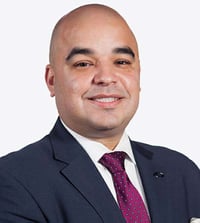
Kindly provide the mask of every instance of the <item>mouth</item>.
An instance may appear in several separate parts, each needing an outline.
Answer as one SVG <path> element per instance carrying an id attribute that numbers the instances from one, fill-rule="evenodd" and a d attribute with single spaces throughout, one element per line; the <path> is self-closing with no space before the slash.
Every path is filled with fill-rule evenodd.
<path id="1" fill-rule="evenodd" d="M 93 98 L 89 99 L 91 100 L 102 103 L 110 103 L 118 101 L 120 98 L 118 97 L 103 97 L 101 98 Z"/>
<path id="2" fill-rule="evenodd" d="M 114 108 L 120 103 L 123 98 L 117 95 L 113 95 L 107 96 L 103 95 L 99 95 L 97 96 L 96 96 L 89 98 L 90 102 L 91 102 L 95 105 L 99 107 L 106 108 Z"/>

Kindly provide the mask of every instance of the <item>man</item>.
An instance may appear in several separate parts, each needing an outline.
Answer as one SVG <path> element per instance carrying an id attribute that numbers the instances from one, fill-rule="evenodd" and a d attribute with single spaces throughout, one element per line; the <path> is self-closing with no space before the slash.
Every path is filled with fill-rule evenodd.
<path id="1" fill-rule="evenodd" d="M 139 57 L 136 39 L 126 22 L 115 10 L 102 5 L 93 4 L 80 7 L 67 14 L 56 24 L 52 36 L 50 48 L 50 63 L 46 68 L 46 82 L 52 97 L 55 97 L 59 117 L 52 131 L 40 141 L 30 145 L 19 151 L 1 158 L 0 163 L 0 222 L 9 223 L 26 223 L 30 222 L 45 223 L 98 223 L 103 222 L 107 223 L 144 222 L 162 223 L 189 222 L 193 218 L 200 218 L 200 172 L 193 162 L 184 156 L 168 149 L 130 141 L 125 132 L 125 128 L 137 110 L 139 100 L 140 84 L 140 70 Z M 125 167 L 131 187 L 136 192 L 146 216 L 145 220 L 127 220 L 125 212 L 120 202 L 114 177 L 101 161 L 104 154 L 123 150 L 125 157 Z M 134 215 L 134 210 L 130 210 Z"/>

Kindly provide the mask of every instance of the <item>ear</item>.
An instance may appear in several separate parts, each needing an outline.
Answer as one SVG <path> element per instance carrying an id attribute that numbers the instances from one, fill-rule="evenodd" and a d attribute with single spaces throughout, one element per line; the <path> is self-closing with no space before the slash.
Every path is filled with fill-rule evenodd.
<path id="1" fill-rule="evenodd" d="M 50 96 L 53 97 L 55 96 L 55 76 L 54 71 L 51 65 L 49 63 L 46 67 L 45 74 L 45 80 L 48 88 L 50 92 Z"/>

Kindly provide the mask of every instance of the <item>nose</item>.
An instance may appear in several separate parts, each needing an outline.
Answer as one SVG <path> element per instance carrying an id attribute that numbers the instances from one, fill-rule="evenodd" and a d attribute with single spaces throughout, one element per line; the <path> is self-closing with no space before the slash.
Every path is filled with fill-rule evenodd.
<path id="1" fill-rule="evenodd" d="M 114 70 L 111 66 L 105 65 L 101 65 L 101 66 L 99 65 L 97 69 L 93 79 L 93 83 L 97 85 L 101 85 L 104 86 L 112 84 L 117 82 L 117 76 Z"/>

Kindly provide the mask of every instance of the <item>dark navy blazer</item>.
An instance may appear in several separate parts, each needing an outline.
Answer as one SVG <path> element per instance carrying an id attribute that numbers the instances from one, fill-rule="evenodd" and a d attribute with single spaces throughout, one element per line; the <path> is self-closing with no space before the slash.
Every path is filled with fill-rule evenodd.
<path id="1" fill-rule="evenodd" d="M 19 151 L 8 155 L 0 159 L 0 222 L 3 223 L 110 223 L 126 223 L 115 200 L 95 166 L 87 154 L 81 146 L 67 131 L 58 119 L 53 129 L 49 134 L 39 141 L 30 145 Z M 183 155 L 177 152 L 168 149 L 136 142 L 132 142 L 132 148 L 142 181 L 149 210 L 151 217 L 153 223 L 189 223 L 191 217 L 196 217 L 200 218 L 200 172 L 193 162 Z"/>

